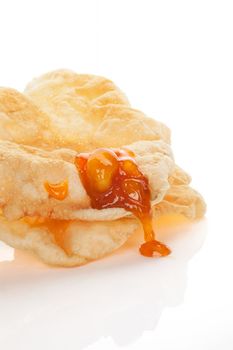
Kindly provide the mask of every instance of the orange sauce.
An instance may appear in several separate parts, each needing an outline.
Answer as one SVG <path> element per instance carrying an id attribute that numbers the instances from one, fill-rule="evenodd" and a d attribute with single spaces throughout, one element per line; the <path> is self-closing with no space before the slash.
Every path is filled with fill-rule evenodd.
<path id="1" fill-rule="evenodd" d="M 71 236 L 67 233 L 67 229 L 71 221 L 67 220 L 47 219 L 45 223 L 50 232 L 54 237 L 55 241 L 59 247 L 61 247 L 69 257 L 73 254 L 72 253 L 69 237 Z"/>
<path id="2" fill-rule="evenodd" d="M 64 181 L 59 183 L 53 184 L 46 181 L 44 184 L 44 186 L 50 197 L 54 198 L 58 200 L 63 200 L 67 197 L 68 193 L 68 181 L 66 180 Z"/>
<path id="3" fill-rule="evenodd" d="M 123 208 L 136 216 L 141 222 L 143 227 L 145 243 L 140 246 L 140 253 L 145 256 L 151 257 L 155 255 L 165 256 L 170 254 L 170 250 L 162 243 L 155 240 L 155 236 L 152 225 L 152 213 L 150 199 L 150 192 L 148 180 L 140 171 L 134 159 L 131 151 L 120 149 L 113 150 L 104 148 L 98 149 L 90 153 L 79 154 L 75 160 L 75 164 L 79 172 L 83 184 L 87 192 L 91 199 L 91 206 L 96 209 L 113 208 Z"/>
<path id="4" fill-rule="evenodd" d="M 69 235 L 67 235 L 66 230 L 70 222 L 71 221 L 65 220 L 46 219 L 41 221 L 36 220 L 34 224 L 36 226 L 46 226 L 51 234 L 52 234 L 58 246 L 59 246 L 70 256 L 72 252 L 70 251 L 69 244 Z M 63 200 L 67 197 L 68 193 L 68 182 L 66 179 L 65 181 L 58 183 L 54 184 L 47 182 L 44 183 L 44 186 L 50 197 L 54 198 L 58 200 Z"/>
<path id="5" fill-rule="evenodd" d="M 45 228 L 49 230 L 50 234 L 52 234 L 57 245 L 64 250 L 67 255 L 71 256 L 72 254 L 69 238 L 71 236 L 67 233 L 67 229 L 71 221 L 69 220 L 65 220 L 51 219 L 39 217 L 24 217 L 24 222 L 26 222 L 31 227 L 40 228 Z"/>

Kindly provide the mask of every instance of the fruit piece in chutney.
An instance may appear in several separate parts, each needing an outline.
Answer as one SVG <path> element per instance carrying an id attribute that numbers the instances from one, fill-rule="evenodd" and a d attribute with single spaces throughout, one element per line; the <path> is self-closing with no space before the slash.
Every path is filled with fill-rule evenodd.
<path id="1" fill-rule="evenodd" d="M 139 219 L 143 226 L 145 243 L 140 246 L 140 253 L 145 256 L 150 257 L 157 255 L 164 256 L 170 254 L 169 248 L 161 242 L 156 241 L 152 225 L 152 215 L 150 199 L 150 192 L 148 180 L 140 171 L 133 157 L 133 152 L 121 149 L 107 149 L 103 148 L 95 150 L 91 153 L 83 153 L 76 156 L 75 160 L 75 164 L 78 170 L 83 184 L 87 193 L 91 199 L 91 206 L 96 209 L 113 208 L 123 208 L 133 214 Z"/>

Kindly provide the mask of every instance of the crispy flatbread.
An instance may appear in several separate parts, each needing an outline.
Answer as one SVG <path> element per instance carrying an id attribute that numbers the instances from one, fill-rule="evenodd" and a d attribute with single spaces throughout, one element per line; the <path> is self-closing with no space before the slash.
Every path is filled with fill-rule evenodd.
<path id="1" fill-rule="evenodd" d="M 35 79 L 26 87 L 24 95 L 12 89 L 0 88 L 0 206 L 2 210 L 0 217 L 0 239 L 13 247 L 32 251 L 44 261 L 50 264 L 62 266 L 80 265 L 108 254 L 122 245 L 135 230 L 142 230 L 138 221 L 128 212 L 120 208 L 96 210 L 91 208 L 90 200 L 80 180 L 78 172 L 74 164 L 74 158 L 79 152 L 90 151 L 100 147 L 123 147 L 134 152 L 136 161 L 141 172 L 148 177 L 151 193 L 154 216 L 170 213 L 182 214 L 191 219 L 201 218 L 205 211 L 205 204 L 201 195 L 189 186 L 191 180 L 190 176 L 175 164 L 170 146 L 170 130 L 163 124 L 145 116 L 142 112 L 132 109 L 126 97 L 110 80 L 92 75 L 81 75 L 65 70 L 58 70 Z M 69 190 L 67 198 L 61 201 L 49 197 L 44 186 L 45 181 L 56 183 L 68 179 Z M 61 239 L 67 243 L 61 249 Z"/>
<path id="2" fill-rule="evenodd" d="M 49 230 L 50 226 L 45 220 L 44 224 L 32 224 L 32 221 L 23 219 L 11 222 L 2 216 L 0 216 L 0 240 L 15 248 L 26 250 L 33 253 L 45 262 L 52 265 L 67 267 L 81 265 L 93 260 L 98 259 L 112 252 L 124 244 L 130 235 L 132 235 L 139 227 L 139 223 L 134 219 L 124 218 L 116 220 L 103 222 L 73 221 L 68 221 L 66 226 L 61 223 L 62 230 L 57 232 L 62 238 L 66 240 L 66 249 L 61 248 L 59 241 L 53 231 Z"/>
<path id="3" fill-rule="evenodd" d="M 62 154 L 57 151 L 47 151 L 6 141 L 0 141 L 0 205 L 6 218 L 10 220 L 15 220 L 27 216 L 36 216 L 64 220 L 73 220 L 78 219 L 94 221 L 100 221 L 117 219 L 129 215 L 130 213 L 120 208 L 112 208 L 101 210 L 96 210 L 91 208 L 90 199 L 86 192 L 80 179 L 79 174 L 74 164 L 75 155 L 73 151 L 68 149 L 63 149 Z M 151 201 L 154 203 L 160 202 L 169 188 L 169 184 L 168 179 L 174 168 L 174 163 L 171 152 L 170 147 L 162 141 L 140 141 L 127 147 L 134 152 L 136 161 L 141 171 L 148 177 L 151 191 Z M 45 182 L 53 183 L 59 183 L 67 180 L 68 186 L 68 194 L 66 198 L 61 201 L 50 197 L 45 187 Z"/>
<path id="4" fill-rule="evenodd" d="M 118 147 L 142 140 L 162 140 L 169 143 L 170 139 L 170 130 L 163 124 L 145 116 L 142 112 L 131 108 L 129 102 L 125 96 L 110 80 L 92 75 L 80 75 L 67 70 L 61 70 L 46 74 L 36 79 L 29 83 L 25 90 L 25 94 L 47 114 L 50 118 L 53 131 L 57 136 L 58 140 L 56 147 L 60 146 L 72 148 L 80 152 L 92 150 L 99 147 Z"/>

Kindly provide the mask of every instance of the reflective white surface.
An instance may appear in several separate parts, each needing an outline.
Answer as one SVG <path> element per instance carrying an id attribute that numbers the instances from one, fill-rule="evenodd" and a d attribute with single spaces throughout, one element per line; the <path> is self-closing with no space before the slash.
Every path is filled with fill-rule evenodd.
<path id="1" fill-rule="evenodd" d="M 167 258 L 154 260 L 141 257 L 136 249 L 141 237 L 133 237 L 127 245 L 115 254 L 95 263 L 80 268 L 66 269 L 48 268 L 29 255 L 16 251 L 15 256 L 12 249 L 2 245 L 0 251 L 0 327 L 1 331 L 0 340 L 4 345 L 4 349 L 13 349 L 20 345 L 25 349 L 38 349 L 51 347 L 62 349 L 75 343 L 75 349 L 82 349 L 99 341 L 104 343 L 110 341 L 121 346 L 134 343 L 149 331 L 154 331 L 162 318 L 168 315 L 172 316 L 171 310 L 183 303 L 188 281 L 187 271 L 189 262 L 200 250 L 206 238 L 207 228 L 206 220 L 191 226 L 177 219 L 173 226 L 161 219 L 158 224 L 158 233 L 173 250 L 173 254 Z"/>
<path id="2" fill-rule="evenodd" d="M 127 245 L 115 254 L 96 262 L 79 268 L 67 269 L 49 268 L 27 254 L 16 251 L 2 244 L 0 251 L 0 343 L 4 345 L 4 350 L 23 349 L 66 349 L 75 345 L 75 349 L 118 349 L 122 347 L 129 349 L 171 349 L 218 349 L 223 347 L 227 350 L 232 349 L 233 340 L 232 331 L 233 318 L 232 283 L 232 269 L 231 245 L 219 239 L 220 228 L 227 229 L 216 221 L 214 226 L 205 219 L 190 226 L 187 222 L 172 218 L 169 222 L 163 219 L 157 225 L 158 237 L 163 239 L 173 250 L 172 255 L 166 258 L 154 260 L 141 257 L 136 250 L 141 238 L 136 236 L 129 241 Z"/>

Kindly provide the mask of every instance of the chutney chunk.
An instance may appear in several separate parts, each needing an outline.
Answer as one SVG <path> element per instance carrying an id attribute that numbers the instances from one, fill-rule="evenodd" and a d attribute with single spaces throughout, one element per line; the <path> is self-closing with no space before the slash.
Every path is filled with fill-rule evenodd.
<path id="1" fill-rule="evenodd" d="M 121 149 L 112 149 L 102 148 L 96 150 L 91 153 L 83 153 L 76 156 L 75 160 L 75 164 L 78 170 L 85 189 L 91 200 L 91 206 L 95 209 L 118 208 L 123 208 L 129 211 L 139 219 L 142 225 L 144 232 L 144 237 L 145 243 L 140 246 L 140 253 L 145 256 L 150 257 L 158 255 L 163 256 L 170 254 L 170 250 L 162 243 L 156 240 L 152 224 L 152 212 L 151 208 L 149 183 L 147 177 L 142 174 L 135 161 L 133 152 Z"/>

